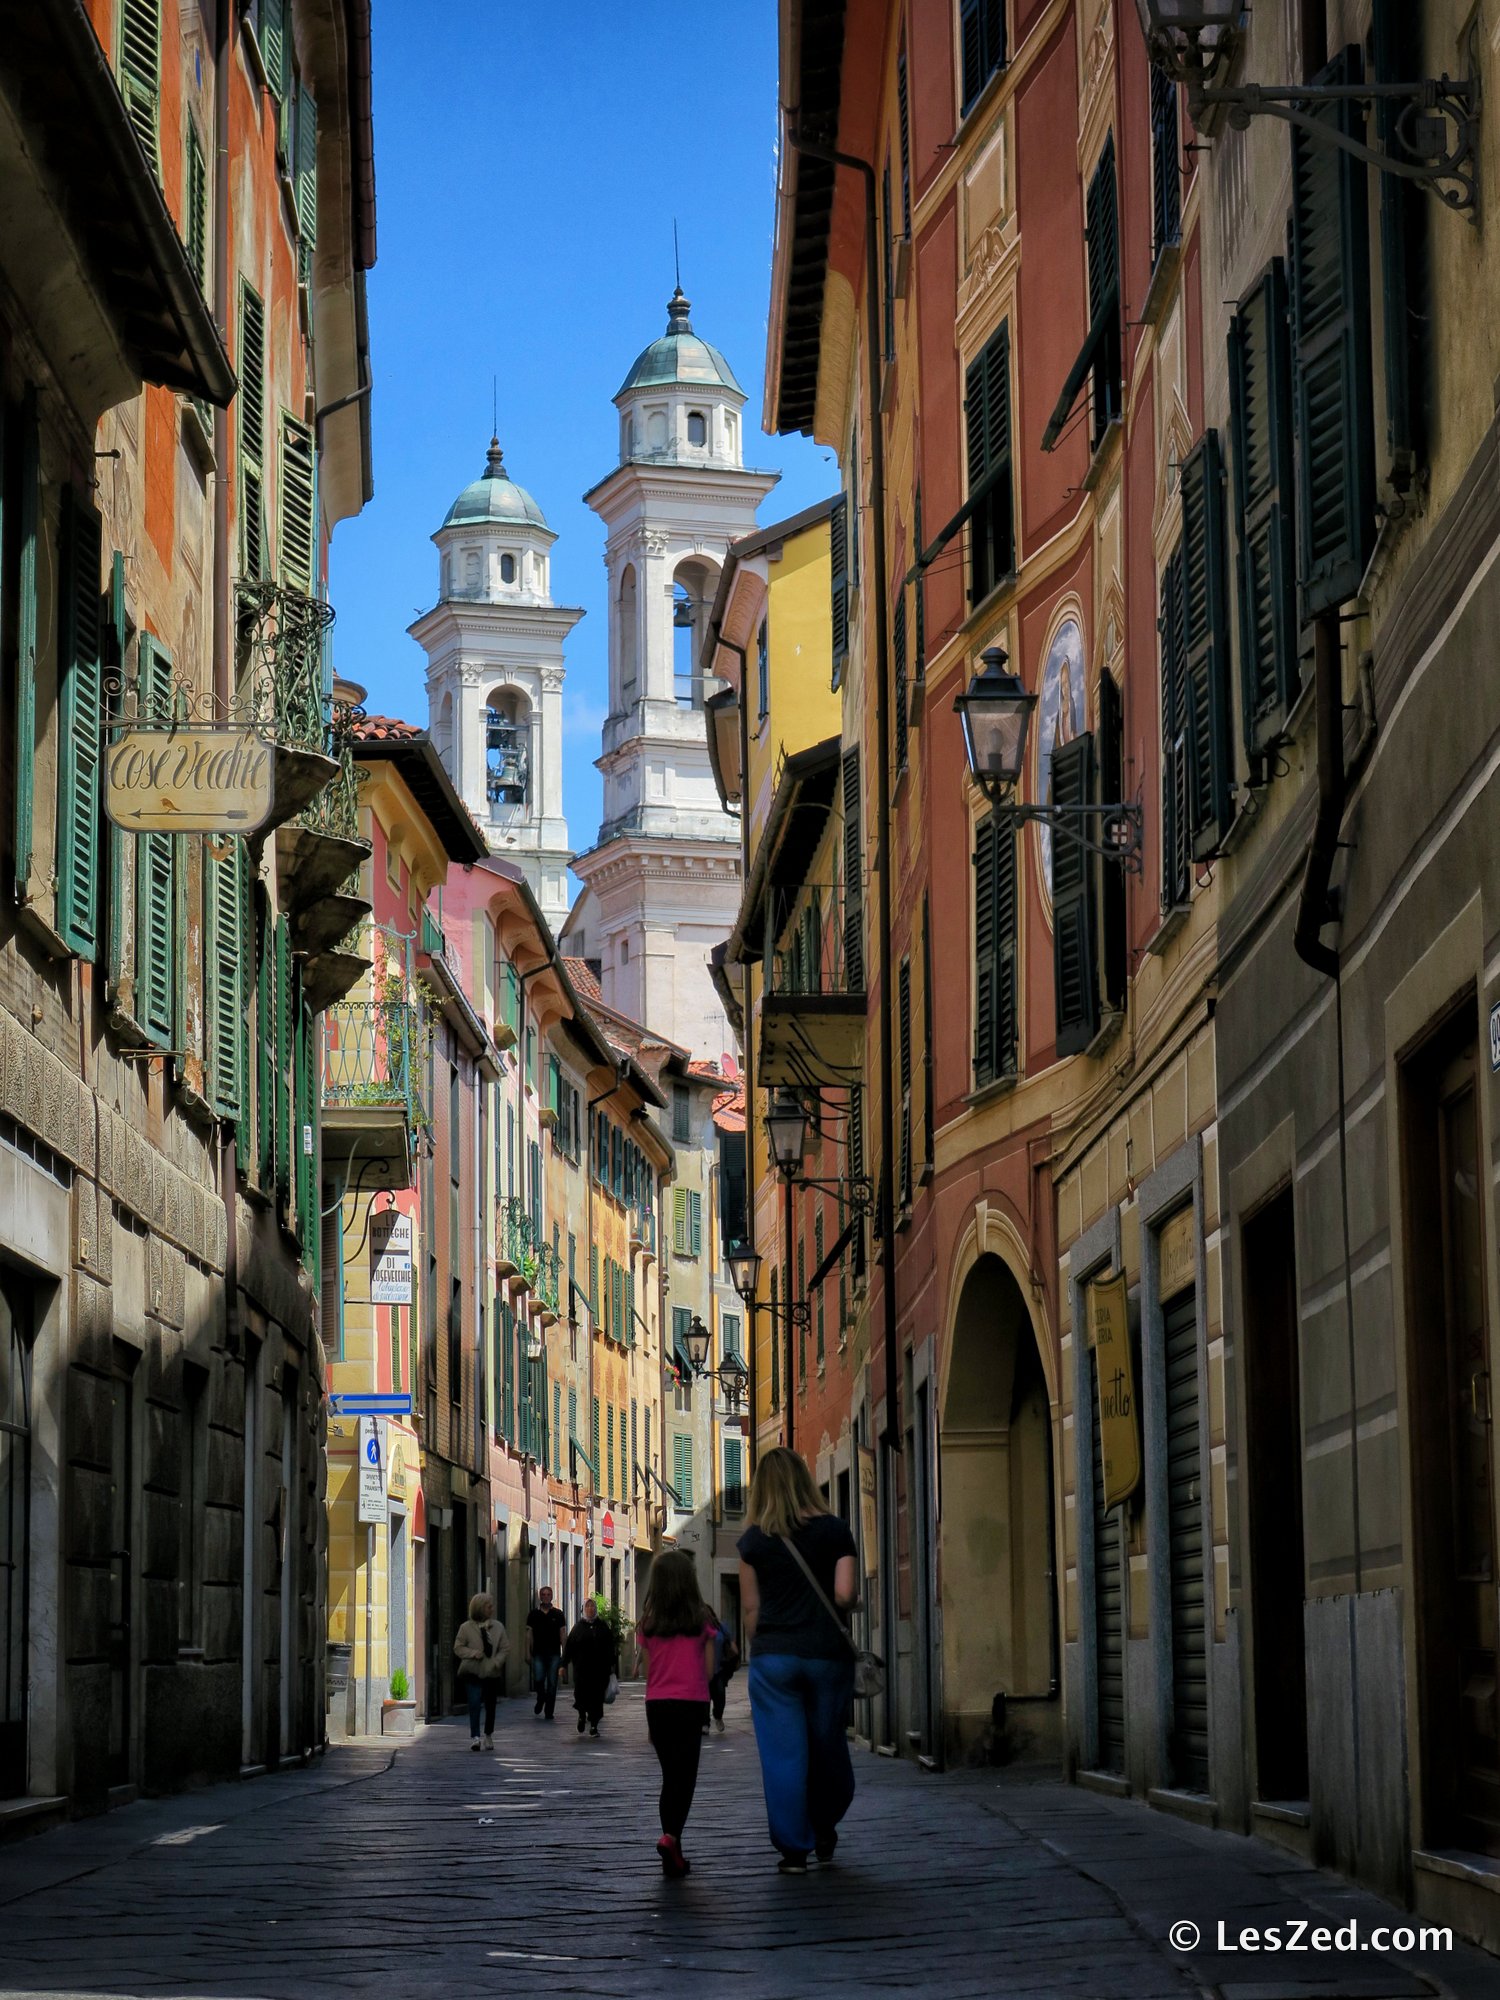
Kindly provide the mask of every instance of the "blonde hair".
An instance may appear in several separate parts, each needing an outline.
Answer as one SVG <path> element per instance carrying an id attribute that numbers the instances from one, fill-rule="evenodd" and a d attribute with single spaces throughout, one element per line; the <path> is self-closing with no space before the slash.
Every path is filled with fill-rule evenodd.
<path id="1" fill-rule="evenodd" d="M 748 1509 L 750 1522 L 771 1537 L 789 1535 L 802 1521 L 829 1513 L 805 1460 L 796 1451 L 777 1445 L 760 1456 L 751 1483 Z"/>
<path id="2" fill-rule="evenodd" d="M 495 1617 L 495 1603 L 493 1597 L 487 1593 L 478 1593 L 471 1598 L 468 1609 L 469 1620 L 477 1624 L 482 1624 Z"/>

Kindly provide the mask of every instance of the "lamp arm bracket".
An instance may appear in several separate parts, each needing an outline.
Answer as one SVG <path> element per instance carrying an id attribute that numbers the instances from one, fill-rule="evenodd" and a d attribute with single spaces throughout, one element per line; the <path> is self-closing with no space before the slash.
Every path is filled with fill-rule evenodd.
<path id="1" fill-rule="evenodd" d="M 1212 86 L 1196 83 L 1190 86 L 1190 105 L 1224 107 L 1232 124 L 1243 128 L 1256 115 L 1274 116 L 1386 173 L 1422 184 L 1450 209 L 1473 214 L 1478 201 L 1474 158 L 1477 88 L 1473 80 L 1444 77 L 1409 83 L 1368 82 L 1346 85 L 1268 86 L 1264 85 Z M 1415 132 L 1399 134 L 1416 159 L 1401 159 L 1352 137 L 1315 115 L 1313 107 L 1345 100 L 1370 104 L 1378 100 L 1403 100 L 1402 126 L 1416 113 L 1439 117 L 1454 131 L 1452 145 L 1422 158 Z"/>
<path id="2" fill-rule="evenodd" d="M 1054 832 L 1085 850 L 1118 862 L 1137 874 L 1143 873 L 1143 810 L 1139 801 L 1112 803 L 1086 803 L 1063 805 L 1033 805 L 999 802 L 994 809 L 1015 824 L 1033 821 L 1047 825 Z M 1113 841 L 1095 840 L 1085 829 L 1090 818 L 1112 821 L 1122 830 L 1124 837 Z"/>

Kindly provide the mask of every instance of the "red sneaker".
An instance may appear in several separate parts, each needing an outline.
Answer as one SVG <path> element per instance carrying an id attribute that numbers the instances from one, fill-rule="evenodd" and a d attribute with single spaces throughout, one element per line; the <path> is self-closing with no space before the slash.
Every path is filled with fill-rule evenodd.
<path id="1" fill-rule="evenodd" d="M 690 1872 L 690 1864 L 682 1851 L 679 1840 L 671 1836 L 663 1835 L 656 1844 L 665 1876 L 673 1878 L 684 1876 Z"/>

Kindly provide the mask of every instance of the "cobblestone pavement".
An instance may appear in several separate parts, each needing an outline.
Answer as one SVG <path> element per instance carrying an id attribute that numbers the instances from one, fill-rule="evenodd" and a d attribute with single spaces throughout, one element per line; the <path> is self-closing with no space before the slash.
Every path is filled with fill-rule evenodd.
<path id="1" fill-rule="evenodd" d="M 494 1757 L 470 1755 L 462 1724 L 434 1726 L 401 1750 L 366 1745 L 333 1750 L 314 1768 L 141 1805 L 0 1849 L 0 1991 L 9 1994 L 215 1995 L 293 2000 L 377 1989 L 388 1996 L 579 1992 L 801 2000 L 804 1995 L 1079 1996 L 1079 2000 L 1272 2000 L 1500 1995 L 1500 1966 L 1482 1953 L 1256 1957 L 1210 1951 L 1216 1924 L 1403 1924 L 1406 1915 L 1259 1842 L 1198 1828 L 1127 1802 L 989 1771 L 931 1777 L 908 1765 L 857 1755 L 859 1790 L 834 1867 L 779 1878 L 766 1835 L 743 1679 L 732 1684 L 729 1733 L 709 1739 L 685 1844 L 695 1870 L 685 1882 L 664 1881 L 654 1853 L 656 1773 L 638 1689 L 625 1689 L 598 1742 L 577 1736 L 570 1707 L 547 1726 L 521 1701 L 502 1707 Z M 1181 1919 L 1198 1923 L 1208 1944 L 1184 1956 L 1166 1934 Z"/>

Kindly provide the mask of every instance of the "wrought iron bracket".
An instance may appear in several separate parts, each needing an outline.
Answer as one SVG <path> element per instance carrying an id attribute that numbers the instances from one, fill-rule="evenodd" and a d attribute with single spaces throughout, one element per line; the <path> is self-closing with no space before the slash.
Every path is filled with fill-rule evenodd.
<path id="1" fill-rule="evenodd" d="M 1052 832 L 1139 875 L 1143 873 L 1143 810 L 1139 801 L 1073 805 L 1024 805 L 1001 798 L 994 800 L 994 811 L 1015 825 L 1033 821 L 1047 825 Z M 1086 829 L 1088 820 L 1099 820 L 1101 837 L 1095 838 Z"/>
<path id="2" fill-rule="evenodd" d="M 1408 83 L 1363 82 L 1346 85 L 1267 86 L 1263 85 L 1219 86 L 1188 80 L 1188 108 L 1196 123 L 1203 108 L 1224 109 L 1230 125 L 1243 130 L 1255 116 L 1273 116 L 1304 130 L 1310 137 L 1343 150 L 1386 173 L 1418 183 L 1454 211 L 1474 215 L 1477 205 L 1476 149 L 1480 87 L 1474 78 L 1452 79 L 1444 76 Z M 1318 107 L 1344 101 L 1373 105 L 1378 101 L 1400 102 L 1395 134 L 1405 158 L 1368 145 L 1316 115 Z"/>
<path id="3" fill-rule="evenodd" d="M 875 1214 L 877 1197 L 874 1182 L 870 1176 L 865 1175 L 828 1179 L 814 1178 L 799 1174 L 792 1178 L 793 1189 L 814 1189 L 829 1193 L 846 1195 L 855 1216 L 870 1218 Z"/>

